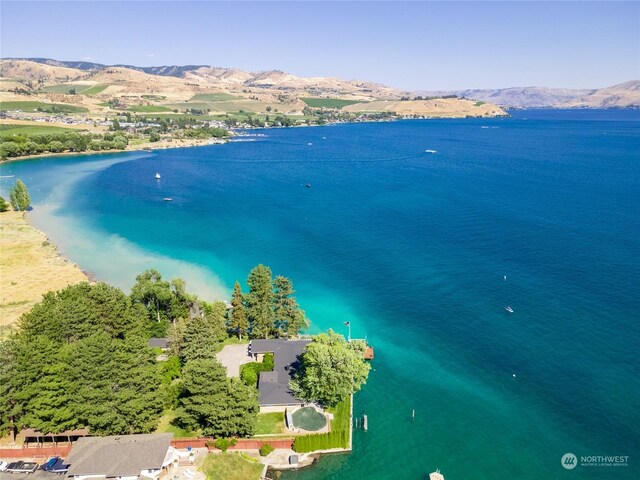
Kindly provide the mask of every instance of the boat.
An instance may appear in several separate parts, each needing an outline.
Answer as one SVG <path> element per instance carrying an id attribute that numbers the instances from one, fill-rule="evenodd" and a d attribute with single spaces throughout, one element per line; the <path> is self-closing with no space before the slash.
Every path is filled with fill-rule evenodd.
<path id="1" fill-rule="evenodd" d="M 514 310 L 511 308 L 513 307 L 507 306 L 506 305 L 505 310 L 510 313 L 514 313 Z"/>
<path id="2" fill-rule="evenodd" d="M 162 199 L 165 201 L 172 201 L 173 199 L 169 197 L 166 197 Z"/>
<path id="3" fill-rule="evenodd" d="M 311 184 L 309 183 L 308 183 L 304 186 L 307 188 L 311 188 Z"/>
<path id="4" fill-rule="evenodd" d="M 427 153 L 434 154 L 438 152 L 436 150 L 428 149 L 424 151 L 426 152 L 424 153 Z"/>
<path id="5" fill-rule="evenodd" d="M 158 172 L 157 174 L 156 172 L 155 177 L 157 180 L 161 179 L 161 176 Z"/>

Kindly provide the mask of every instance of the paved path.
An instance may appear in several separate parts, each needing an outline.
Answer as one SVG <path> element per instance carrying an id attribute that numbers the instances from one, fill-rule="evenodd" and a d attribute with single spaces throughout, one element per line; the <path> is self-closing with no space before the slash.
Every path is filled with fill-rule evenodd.
<path id="1" fill-rule="evenodd" d="M 248 354 L 248 344 L 240 344 L 238 345 L 227 345 L 218 353 L 216 355 L 217 360 L 227 369 L 227 377 L 240 377 L 240 366 L 247 363 L 254 361 Z"/>

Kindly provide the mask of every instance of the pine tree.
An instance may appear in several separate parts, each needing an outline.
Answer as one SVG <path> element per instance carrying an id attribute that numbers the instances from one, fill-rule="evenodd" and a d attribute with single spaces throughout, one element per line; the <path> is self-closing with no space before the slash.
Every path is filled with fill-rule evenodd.
<path id="1" fill-rule="evenodd" d="M 15 184 L 10 190 L 10 201 L 15 211 L 25 211 L 29 209 L 30 203 L 30 198 L 25 184 L 19 179 L 18 179 Z"/>
<path id="2" fill-rule="evenodd" d="M 253 268 L 248 276 L 247 283 L 249 287 L 249 292 L 246 297 L 248 318 L 251 326 L 251 334 L 253 338 L 268 338 L 275 328 L 274 323 L 275 318 L 272 306 L 273 298 L 272 273 L 270 269 L 261 264 Z"/>
<path id="3" fill-rule="evenodd" d="M 188 362 L 183 371 L 183 390 L 181 400 L 181 407 L 178 413 L 178 420 L 184 427 L 195 430 L 202 430 L 203 434 L 217 437 L 250 436 L 254 434 L 256 418 L 259 409 L 256 389 L 244 385 L 236 378 L 227 378 L 226 369 L 214 359 L 205 360 L 200 359 Z"/>
<path id="4" fill-rule="evenodd" d="M 294 292 L 291 279 L 281 276 L 277 276 L 274 281 L 274 300 L 275 326 L 279 336 L 292 336 L 296 335 L 303 329 L 308 328 L 309 324 L 304 311 L 301 310 L 293 294 Z"/>
<path id="5" fill-rule="evenodd" d="M 226 338 L 226 331 L 224 315 L 225 305 L 221 302 L 217 302 L 211 305 L 205 303 L 205 315 L 191 320 L 186 326 L 180 347 L 180 356 L 183 362 L 199 359 L 209 359 L 214 358 L 218 348 L 219 343 Z"/>
<path id="6" fill-rule="evenodd" d="M 0 212 L 4 212 L 9 210 L 9 206 L 5 199 L 2 197 L 0 197 Z"/>
<path id="7" fill-rule="evenodd" d="M 236 282 L 234 286 L 234 290 L 231 303 L 233 308 L 230 313 L 228 326 L 231 331 L 237 333 L 239 340 L 242 340 L 242 335 L 248 333 L 249 329 L 249 323 L 242 293 L 240 283 Z"/>

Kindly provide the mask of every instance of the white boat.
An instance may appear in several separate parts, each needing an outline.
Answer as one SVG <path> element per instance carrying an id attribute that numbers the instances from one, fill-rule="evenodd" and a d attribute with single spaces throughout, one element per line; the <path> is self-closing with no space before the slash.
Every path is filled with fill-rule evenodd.
<path id="1" fill-rule="evenodd" d="M 428 149 L 424 151 L 426 152 L 424 153 L 427 153 L 434 154 L 438 152 L 436 150 Z"/>
<path id="2" fill-rule="evenodd" d="M 161 176 L 158 172 L 157 174 L 156 172 L 155 177 L 157 180 L 161 179 Z"/>
<path id="3" fill-rule="evenodd" d="M 172 201 L 173 199 L 169 197 L 166 197 L 162 199 L 165 201 Z"/>
<path id="4" fill-rule="evenodd" d="M 505 310 L 510 313 L 514 313 L 514 310 L 511 308 L 513 307 L 507 306 L 506 305 Z"/>

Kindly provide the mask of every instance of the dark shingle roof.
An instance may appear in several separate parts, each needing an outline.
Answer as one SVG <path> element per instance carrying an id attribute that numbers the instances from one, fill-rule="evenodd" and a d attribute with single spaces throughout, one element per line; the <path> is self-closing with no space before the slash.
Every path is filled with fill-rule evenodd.
<path id="1" fill-rule="evenodd" d="M 98 475 L 108 477 L 131 476 L 137 477 L 144 470 L 161 469 L 173 435 L 169 433 L 164 434 L 152 434 L 130 435 L 99 437 L 82 437 L 74 444 L 66 462 L 71 465 L 68 474 L 70 476 Z"/>
<path id="2" fill-rule="evenodd" d="M 303 401 L 295 397 L 289 388 L 290 373 L 297 367 L 298 357 L 304 350 L 311 340 L 286 340 L 282 339 L 266 340 L 251 340 L 250 349 L 251 354 L 260 353 L 274 353 L 274 370 L 271 372 L 261 372 L 259 378 L 259 403 L 261 406 L 298 404 Z"/>

